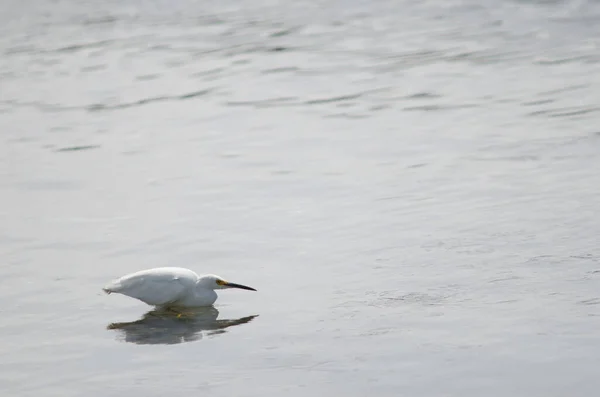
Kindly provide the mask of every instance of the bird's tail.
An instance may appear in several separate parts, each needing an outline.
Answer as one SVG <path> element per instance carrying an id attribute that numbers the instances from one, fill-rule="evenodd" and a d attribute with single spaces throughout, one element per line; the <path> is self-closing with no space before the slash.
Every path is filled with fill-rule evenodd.
<path id="1" fill-rule="evenodd" d="M 118 280 L 114 280 L 109 283 L 102 288 L 102 289 L 106 294 L 110 294 L 114 292 L 119 292 L 122 288 L 123 286 L 119 279 Z"/>

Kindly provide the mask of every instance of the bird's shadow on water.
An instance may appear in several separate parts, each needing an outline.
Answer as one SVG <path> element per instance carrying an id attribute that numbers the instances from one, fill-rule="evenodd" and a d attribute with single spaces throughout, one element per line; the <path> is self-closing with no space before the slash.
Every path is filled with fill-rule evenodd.
<path id="1" fill-rule="evenodd" d="M 248 323 L 259 315 L 248 316 L 237 319 L 230 319 L 218 320 L 219 311 L 213 307 L 208 308 L 186 309 L 166 309 L 162 308 L 153 310 L 146 313 L 138 320 L 131 322 L 112 323 L 107 326 L 107 330 L 115 330 L 119 332 L 120 339 L 128 343 L 143 344 L 176 344 L 196 341 L 204 338 L 226 333 L 227 328 Z"/>

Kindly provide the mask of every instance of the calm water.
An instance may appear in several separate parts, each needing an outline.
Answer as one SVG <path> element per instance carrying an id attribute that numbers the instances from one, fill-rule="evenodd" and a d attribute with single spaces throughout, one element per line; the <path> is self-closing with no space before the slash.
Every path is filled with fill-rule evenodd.
<path id="1" fill-rule="evenodd" d="M 600 386 L 600 209 L 600 3 L 591 1 L 297 1 L 141 1 L 7 0 L 0 7 L 0 316 L 0 391 L 9 396 L 154 396 L 177 395 L 242 396 L 593 396 Z M 112 278 L 144 268 L 166 265 L 190 267 L 200 273 L 209 272 L 258 288 L 259 292 L 223 291 L 215 307 L 177 318 L 120 295 L 105 296 L 99 289 Z"/>

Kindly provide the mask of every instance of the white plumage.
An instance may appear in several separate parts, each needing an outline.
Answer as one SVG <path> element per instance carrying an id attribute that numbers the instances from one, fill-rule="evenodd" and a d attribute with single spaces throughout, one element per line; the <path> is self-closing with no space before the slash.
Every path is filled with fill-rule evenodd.
<path id="1" fill-rule="evenodd" d="M 244 285 L 228 282 L 216 275 L 207 275 L 199 276 L 194 272 L 188 269 L 175 267 L 164 267 L 140 271 L 123 276 L 107 284 L 103 289 L 107 294 L 118 293 L 137 299 L 150 305 L 163 307 L 167 306 L 188 307 L 212 306 L 217 299 L 216 289 L 237 288 L 255 291 L 255 289 Z"/>

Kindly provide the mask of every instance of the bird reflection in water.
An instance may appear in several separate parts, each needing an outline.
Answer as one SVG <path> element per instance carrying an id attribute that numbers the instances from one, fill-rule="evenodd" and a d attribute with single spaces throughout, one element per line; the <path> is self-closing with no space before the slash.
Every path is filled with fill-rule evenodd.
<path id="1" fill-rule="evenodd" d="M 119 331 L 122 339 L 126 342 L 138 344 L 175 344 L 196 341 L 203 338 L 225 333 L 227 328 L 248 323 L 259 315 L 254 315 L 236 319 L 217 320 L 220 311 L 213 307 L 205 307 L 194 309 L 186 308 L 181 310 L 171 309 L 158 309 L 147 312 L 141 319 L 131 322 L 110 323 L 106 329 Z"/>

